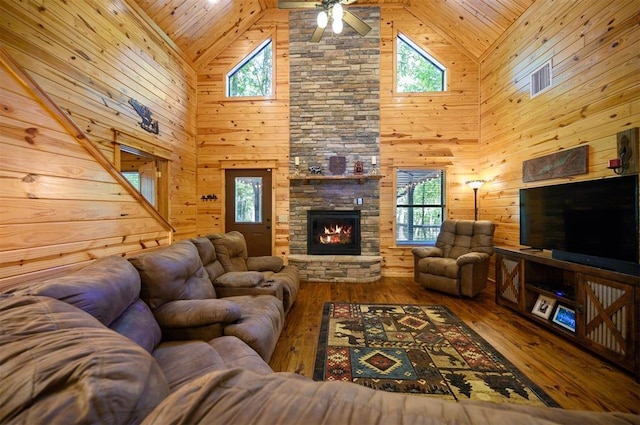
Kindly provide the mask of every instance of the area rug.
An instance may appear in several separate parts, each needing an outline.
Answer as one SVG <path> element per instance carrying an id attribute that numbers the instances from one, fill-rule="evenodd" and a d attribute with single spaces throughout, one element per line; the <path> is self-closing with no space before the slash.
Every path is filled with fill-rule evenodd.
<path id="1" fill-rule="evenodd" d="M 325 303 L 324 308 L 313 379 L 317 381 L 342 381 L 351 382 L 375 389 L 400 393 L 409 393 L 451 400 L 479 400 L 506 403 L 559 407 L 557 403 L 523 374 L 487 342 L 466 325 L 445 306 L 439 305 L 422 306 L 409 305 Z"/>

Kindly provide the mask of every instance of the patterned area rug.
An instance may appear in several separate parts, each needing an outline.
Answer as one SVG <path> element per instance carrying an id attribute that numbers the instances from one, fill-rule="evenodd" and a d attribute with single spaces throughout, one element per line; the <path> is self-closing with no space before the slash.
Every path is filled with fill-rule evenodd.
<path id="1" fill-rule="evenodd" d="M 450 400 L 461 400 L 466 399 L 532 405 L 559 406 L 554 400 L 527 378 L 489 344 L 453 314 L 447 307 L 440 305 L 424 306 L 406 305 L 325 303 L 314 372 L 314 381 L 345 381 L 384 391 L 432 396 Z"/>

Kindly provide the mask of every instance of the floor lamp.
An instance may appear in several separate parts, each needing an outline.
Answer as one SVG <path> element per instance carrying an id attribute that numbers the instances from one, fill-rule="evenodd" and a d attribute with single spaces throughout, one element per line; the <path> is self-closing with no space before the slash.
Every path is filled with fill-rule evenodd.
<path id="1" fill-rule="evenodd" d="M 477 197 L 477 193 L 478 189 L 486 182 L 483 180 L 471 180 L 464 183 L 466 184 L 473 189 L 474 193 L 474 220 L 476 220 L 476 222 L 478 218 Z"/>

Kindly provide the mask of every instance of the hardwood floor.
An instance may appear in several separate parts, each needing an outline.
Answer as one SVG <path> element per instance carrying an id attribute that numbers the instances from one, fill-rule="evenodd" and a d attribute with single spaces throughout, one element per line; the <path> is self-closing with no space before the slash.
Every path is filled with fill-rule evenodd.
<path id="1" fill-rule="evenodd" d="M 362 284 L 344 283 L 302 283 L 298 297 L 287 318 L 286 324 L 270 363 L 275 371 L 295 372 L 312 378 L 323 303 L 332 301 L 422 304 L 442 304 L 447 306 L 461 319 L 479 334 L 559 403 L 563 408 L 573 410 L 618 411 L 640 414 L 640 385 L 628 374 L 577 346 L 536 325 L 527 319 L 504 307 L 496 305 L 494 298 L 494 288 L 492 284 L 474 299 L 463 299 L 423 289 L 409 278 L 384 278 L 378 282 Z"/>

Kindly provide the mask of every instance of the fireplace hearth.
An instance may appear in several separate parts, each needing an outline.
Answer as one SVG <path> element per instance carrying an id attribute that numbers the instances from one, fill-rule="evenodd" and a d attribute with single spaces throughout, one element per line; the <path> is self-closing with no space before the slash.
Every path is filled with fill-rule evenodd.
<path id="1" fill-rule="evenodd" d="M 309 210 L 307 217 L 307 253 L 310 255 L 361 255 L 360 227 L 360 210 L 343 211 L 327 210 Z"/>

